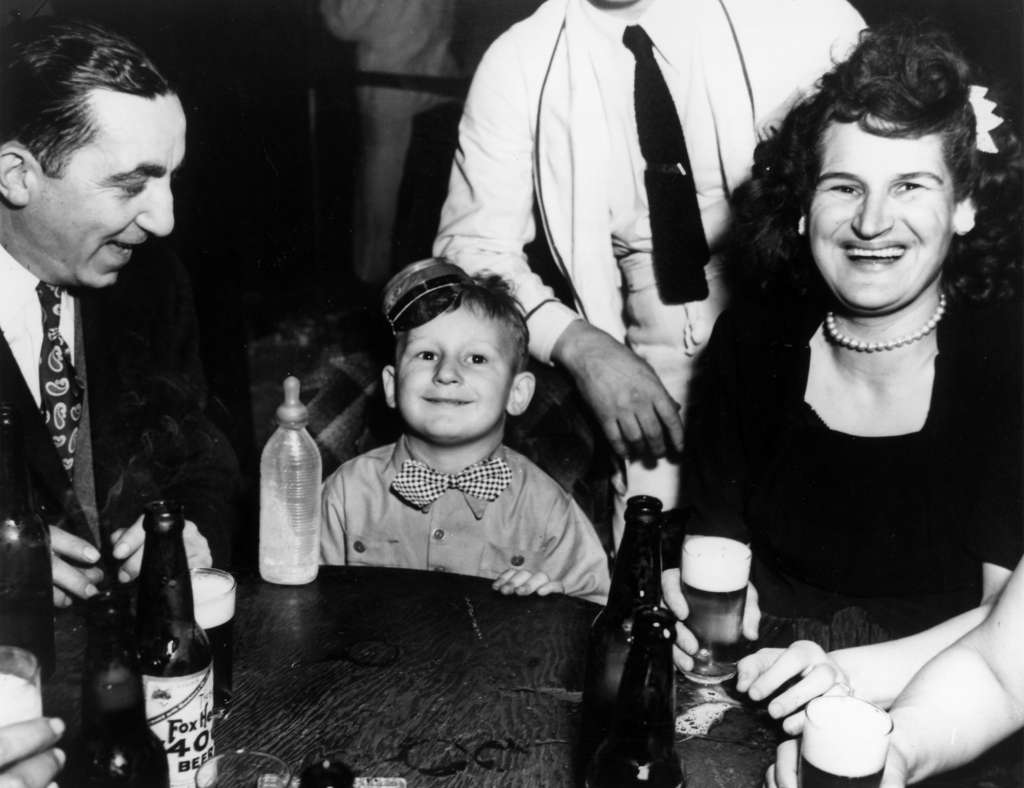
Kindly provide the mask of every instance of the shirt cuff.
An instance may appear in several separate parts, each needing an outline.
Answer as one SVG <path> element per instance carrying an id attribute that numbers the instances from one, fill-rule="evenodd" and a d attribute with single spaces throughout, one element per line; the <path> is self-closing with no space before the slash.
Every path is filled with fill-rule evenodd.
<path id="1" fill-rule="evenodd" d="M 576 312 L 557 301 L 552 300 L 541 304 L 531 312 L 527 321 L 529 332 L 529 349 L 532 356 L 543 363 L 551 365 L 551 354 L 554 346 L 561 335 L 569 324 L 581 318 Z"/>

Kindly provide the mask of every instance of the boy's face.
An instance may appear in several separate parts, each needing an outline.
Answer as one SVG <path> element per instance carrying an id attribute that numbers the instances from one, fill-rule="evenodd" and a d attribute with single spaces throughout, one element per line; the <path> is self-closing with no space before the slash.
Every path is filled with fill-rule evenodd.
<path id="1" fill-rule="evenodd" d="M 468 307 L 460 307 L 409 331 L 399 343 L 396 365 L 383 370 L 383 384 L 388 405 L 399 410 L 410 432 L 428 443 L 440 446 L 464 447 L 477 443 L 491 451 L 502 439 L 505 413 L 517 415 L 525 410 L 532 396 L 534 381 L 532 374 L 515 372 L 510 341 L 499 322 L 478 315 Z"/>

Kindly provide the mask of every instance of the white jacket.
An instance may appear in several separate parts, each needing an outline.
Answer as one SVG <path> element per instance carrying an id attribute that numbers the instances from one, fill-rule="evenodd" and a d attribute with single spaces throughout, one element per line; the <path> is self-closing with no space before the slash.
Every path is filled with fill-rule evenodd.
<path id="1" fill-rule="evenodd" d="M 475 74 L 460 123 L 459 140 L 434 252 L 472 272 L 487 269 L 509 280 L 529 319 L 531 354 L 549 362 L 552 346 L 569 323 L 581 316 L 621 341 L 624 333 L 621 278 L 612 248 L 607 197 L 594 180 L 607 153 L 600 90 L 578 32 L 583 0 L 548 0 L 531 16 L 509 29 L 490 46 Z M 849 50 L 864 22 L 846 0 L 687 0 L 689 23 L 699 27 L 699 55 L 715 127 L 722 184 L 727 195 L 749 175 L 755 144 L 803 92 Z M 555 260 L 574 289 L 578 313 L 553 301 L 554 294 L 530 269 L 522 248 L 534 238 L 533 206 L 535 197 Z M 728 203 L 701 201 L 702 219 L 713 251 L 729 221 Z M 671 63 L 658 59 L 670 88 L 674 85 Z"/>

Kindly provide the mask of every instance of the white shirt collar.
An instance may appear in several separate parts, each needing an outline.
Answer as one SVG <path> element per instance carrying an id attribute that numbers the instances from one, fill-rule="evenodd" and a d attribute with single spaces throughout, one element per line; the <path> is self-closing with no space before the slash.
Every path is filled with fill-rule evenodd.
<path id="1" fill-rule="evenodd" d="M 623 32 L 627 26 L 638 25 L 644 28 L 658 53 L 669 64 L 678 68 L 682 65 L 676 62 L 680 53 L 680 43 L 677 39 L 689 37 L 685 34 L 693 25 L 687 24 L 686 11 L 687 4 L 678 0 L 656 0 L 637 20 L 628 22 L 597 9 L 586 0 L 579 0 L 583 13 L 592 29 L 592 34 L 596 34 L 609 46 L 624 48 L 622 41 Z"/>
<path id="2" fill-rule="evenodd" d="M 40 280 L 27 269 L 15 260 L 4 247 L 0 244 L 0 292 L 0 328 L 5 328 L 5 320 L 22 311 L 27 304 L 38 303 L 36 288 Z"/>
<path id="3" fill-rule="evenodd" d="M 41 308 L 36 290 L 40 280 L 26 268 L 16 261 L 4 247 L 0 244 L 0 329 L 30 391 L 38 404 L 40 400 L 39 391 L 39 359 L 43 340 Z M 74 297 L 65 289 L 62 294 L 60 332 L 68 346 L 71 357 L 71 364 L 75 364 L 75 311 L 76 305 Z"/>

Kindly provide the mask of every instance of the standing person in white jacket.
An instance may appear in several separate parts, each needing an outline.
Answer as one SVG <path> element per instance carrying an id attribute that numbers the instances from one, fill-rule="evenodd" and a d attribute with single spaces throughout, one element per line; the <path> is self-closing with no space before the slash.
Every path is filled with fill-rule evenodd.
<path id="1" fill-rule="evenodd" d="M 460 124 L 459 141 L 434 251 L 472 273 L 487 268 L 511 282 L 528 319 L 531 355 L 543 362 L 560 364 L 571 374 L 623 464 L 615 485 L 617 504 L 613 527 L 615 545 L 620 541 L 625 498 L 639 493 L 659 496 L 667 509 L 679 505 L 679 464 L 687 390 L 696 356 L 726 301 L 720 256 L 729 227 L 729 195 L 749 174 L 754 146 L 799 95 L 850 48 L 864 22 L 846 0 L 548 0 L 533 15 L 512 27 L 489 48 L 476 72 Z M 692 261 L 703 268 L 709 296 L 683 304 L 665 304 L 655 284 L 648 203 L 634 108 L 634 55 L 622 43 L 626 25 L 640 25 L 653 42 L 654 55 L 682 125 L 710 259 Z M 522 247 L 533 239 L 535 201 L 553 257 L 573 291 L 575 309 L 562 304 L 530 268 Z"/>

